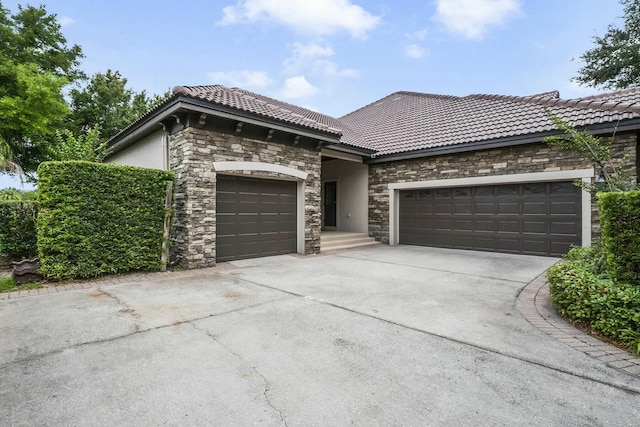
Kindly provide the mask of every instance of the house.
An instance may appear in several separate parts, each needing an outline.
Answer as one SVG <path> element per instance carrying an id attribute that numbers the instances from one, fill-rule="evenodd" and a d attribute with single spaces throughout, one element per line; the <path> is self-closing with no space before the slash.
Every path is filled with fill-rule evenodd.
<path id="1" fill-rule="evenodd" d="M 640 127 L 640 89 L 631 89 L 579 99 L 561 99 L 557 91 L 524 97 L 491 95 L 447 96 L 408 92 L 396 92 L 338 119 L 241 89 L 218 86 L 177 86 L 171 97 L 109 140 L 110 162 L 172 170 L 176 176 L 173 258 L 188 268 L 207 267 L 221 261 L 287 253 L 314 254 L 321 252 L 321 234 L 324 229 L 366 234 L 383 243 L 420 245 L 551 256 L 563 255 L 571 245 L 588 245 L 598 230 L 597 213 L 588 193 L 571 184 L 575 180 L 591 181 L 601 173 L 575 153 L 545 144 L 541 139 L 557 132 L 547 115 L 547 111 L 598 136 L 614 136 L 617 160 L 638 177 L 638 131 Z"/>

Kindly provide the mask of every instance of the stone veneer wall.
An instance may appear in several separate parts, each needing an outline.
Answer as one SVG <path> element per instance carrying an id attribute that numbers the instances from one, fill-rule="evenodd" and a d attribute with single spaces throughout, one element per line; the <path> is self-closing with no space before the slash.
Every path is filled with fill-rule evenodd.
<path id="1" fill-rule="evenodd" d="M 389 199 L 388 184 L 393 183 L 463 178 L 500 175 L 585 169 L 591 167 L 581 156 L 558 147 L 550 147 L 544 143 L 531 144 L 455 154 L 435 156 L 412 160 L 398 161 L 369 165 L 369 235 L 384 243 L 389 242 Z M 616 137 L 615 161 L 624 162 L 624 167 L 637 174 L 636 161 L 637 137 L 634 133 Z M 598 236 L 600 231 L 596 204 L 592 203 L 592 236 Z"/>
<path id="2" fill-rule="evenodd" d="M 305 183 L 305 254 L 318 254 L 320 249 L 321 207 L 320 200 L 321 182 L 320 178 L 321 160 L 319 151 L 300 147 L 245 138 L 235 135 L 190 127 L 171 135 L 169 143 L 169 159 L 170 169 L 176 173 L 176 187 L 174 195 L 175 214 L 172 237 L 172 262 L 180 264 L 187 268 L 201 268 L 215 265 L 216 255 L 216 173 L 213 168 L 213 161 L 241 161 L 262 162 L 280 165 L 307 172 L 308 176 Z M 239 171 L 234 174 L 292 179 L 292 177 L 275 173 L 251 171 Z"/>

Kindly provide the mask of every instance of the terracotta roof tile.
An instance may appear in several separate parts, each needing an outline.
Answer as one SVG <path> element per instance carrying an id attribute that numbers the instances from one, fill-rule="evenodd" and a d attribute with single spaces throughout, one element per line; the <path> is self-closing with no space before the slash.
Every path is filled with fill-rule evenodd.
<path id="1" fill-rule="evenodd" d="M 640 117 L 640 90 L 630 90 L 623 93 L 604 94 L 594 97 L 569 100 L 560 98 L 556 91 L 531 96 L 471 95 L 463 97 L 445 96 L 404 92 L 397 92 L 338 119 L 365 139 L 379 155 L 391 154 L 520 136 L 531 135 L 555 130 L 555 127 L 546 115 L 544 109 L 577 126 L 585 126 Z"/>
<path id="2" fill-rule="evenodd" d="M 557 90 L 530 96 L 514 96 L 475 94 L 462 97 L 402 91 L 391 94 L 340 118 L 333 117 L 237 88 L 229 88 L 219 85 L 205 86 L 177 86 L 173 91 L 173 99 L 180 97 L 192 98 L 259 116 L 335 135 L 345 144 L 377 151 L 375 155 L 383 155 L 446 147 L 513 137 L 528 136 L 555 130 L 554 126 L 545 113 L 545 109 L 576 126 L 587 126 L 640 118 L 640 88 L 630 89 L 576 99 L 561 99 Z M 144 121 L 152 111 L 136 122 Z"/>
<path id="3" fill-rule="evenodd" d="M 183 96 L 206 101 L 210 103 L 232 108 L 267 118 L 281 121 L 336 135 L 342 135 L 341 127 L 337 120 L 329 116 L 310 110 L 270 98 L 238 88 L 229 88 L 219 85 L 212 85 L 208 86 L 178 86 L 173 89 L 173 96 Z"/>

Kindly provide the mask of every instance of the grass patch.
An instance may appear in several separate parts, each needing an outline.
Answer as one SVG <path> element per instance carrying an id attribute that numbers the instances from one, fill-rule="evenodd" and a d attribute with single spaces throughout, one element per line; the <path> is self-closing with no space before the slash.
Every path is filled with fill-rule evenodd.
<path id="1" fill-rule="evenodd" d="M 5 277 L 0 277 L 0 292 L 9 292 L 15 288 L 16 286 L 15 282 L 11 276 L 3 276 Z"/>
<path id="2" fill-rule="evenodd" d="M 17 285 L 14 280 L 11 276 L 4 276 L 0 278 L 0 293 L 12 292 L 21 290 L 36 289 L 42 287 L 42 283 L 38 282 L 34 282 L 22 285 Z"/>

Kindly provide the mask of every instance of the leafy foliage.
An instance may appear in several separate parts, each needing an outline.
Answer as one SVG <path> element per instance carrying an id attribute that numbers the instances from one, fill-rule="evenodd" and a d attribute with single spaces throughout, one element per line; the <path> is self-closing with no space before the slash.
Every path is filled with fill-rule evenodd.
<path id="1" fill-rule="evenodd" d="M 595 47 L 584 53 L 581 57 L 585 64 L 574 80 L 582 84 L 595 87 L 600 86 L 613 89 L 621 89 L 640 85 L 640 0 L 620 0 L 624 8 L 624 27 L 620 29 L 610 24 L 604 37 L 594 37 Z"/>
<path id="2" fill-rule="evenodd" d="M 70 128 L 77 133 L 95 128 L 102 139 L 107 140 L 142 115 L 155 104 L 167 97 L 167 95 L 150 97 L 143 91 L 138 93 L 126 87 L 127 79 L 121 76 L 119 72 L 109 70 L 104 74 L 99 72 L 92 76 L 89 82 L 84 88 L 70 90 L 71 103 Z"/>
<path id="3" fill-rule="evenodd" d="M 26 172 L 33 172 L 46 154 L 45 146 L 54 129 L 62 124 L 62 119 L 66 116 L 68 109 L 62 95 L 62 87 L 82 75 L 77 67 L 82 56 L 81 48 L 76 45 L 69 47 L 55 16 L 47 13 L 44 7 L 19 7 L 18 13 L 10 16 L 8 10 L 0 5 L 0 118 L 0 144 L 3 148 L 3 152 L 0 156 L 0 165 L 5 170 L 7 165 L 17 165 Z"/>
<path id="4" fill-rule="evenodd" d="M 624 340 L 630 346 L 634 345 L 633 332 L 640 332 L 640 288 L 611 278 L 598 272 L 598 268 L 594 265 L 593 260 L 601 257 L 597 254 L 598 248 L 584 247 L 586 248 L 574 248 L 567 254 L 565 263 L 556 264 L 547 270 L 547 275 L 552 299 L 562 315 L 569 317 L 573 321 L 585 324 L 611 338 Z"/>
<path id="5" fill-rule="evenodd" d="M 601 171 L 605 179 L 605 183 L 591 183 L 585 184 L 578 180 L 576 184 L 592 194 L 604 191 L 608 192 L 631 191 L 639 189 L 636 177 L 629 171 L 616 165 L 613 158 L 612 138 L 597 138 L 584 130 L 580 131 L 558 117 L 553 115 L 547 110 L 547 114 L 558 130 L 565 134 L 546 137 L 543 141 L 552 146 L 557 146 L 580 154 L 595 167 L 596 171 Z"/>
<path id="6" fill-rule="evenodd" d="M 37 208 L 35 202 L 7 201 L 0 201 L 0 253 L 12 259 L 17 260 L 33 258 L 37 256 L 36 231 Z"/>
<path id="7" fill-rule="evenodd" d="M 95 127 L 77 136 L 68 129 L 57 131 L 49 150 L 51 159 L 61 161 L 73 161 L 71 160 L 83 161 L 102 162 L 106 154 L 106 142 L 101 143 L 99 133 Z"/>
<path id="8" fill-rule="evenodd" d="M 36 201 L 36 191 L 25 191 L 19 190 L 15 188 L 10 187 L 0 190 L 0 201 Z"/>
<path id="9" fill-rule="evenodd" d="M 637 285 L 640 291 L 640 191 L 632 192 L 604 193 L 598 194 L 598 204 L 602 233 L 602 242 L 607 263 L 611 276 L 622 281 Z"/>
<path id="10" fill-rule="evenodd" d="M 102 274 L 133 270 L 155 270 L 160 269 L 165 215 L 169 214 L 164 207 L 167 182 L 174 179 L 171 172 L 138 168 L 118 165 L 83 162 L 45 162 L 38 168 L 39 186 L 38 250 L 40 255 L 41 271 L 46 276 L 57 279 L 80 277 L 94 277 Z"/>

